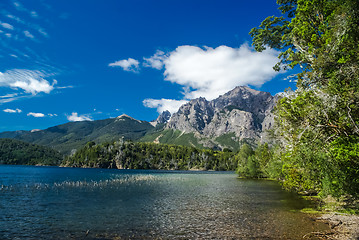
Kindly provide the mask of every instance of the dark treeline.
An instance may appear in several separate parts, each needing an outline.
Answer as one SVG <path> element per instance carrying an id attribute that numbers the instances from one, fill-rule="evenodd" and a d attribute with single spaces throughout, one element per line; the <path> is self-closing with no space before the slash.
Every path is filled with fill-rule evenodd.
<path id="1" fill-rule="evenodd" d="M 63 156 L 58 152 L 50 148 L 20 141 L 11 139 L 0 139 L 0 164 L 26 165 L 59 165 L 63 159 Z"/>
<path id="2" fill-rule="evenodd" d="M 237 160 L 234 153 L 227 151 L 216 151 L 205 149 L 198 149 L 193 147 L 139 142 L 129 142 L 119 141 L 119 142 L 99 144 L 97 145 L 93 142 L 89 142 L 85 147 L 79 150 L 74 154 L 65 159 L 62 165 L 72 167 L 90 167 L 107 168 L 130 169 L 153 169 L 176 170 L 230 170 L 234 171 L 237 167 Z"/>

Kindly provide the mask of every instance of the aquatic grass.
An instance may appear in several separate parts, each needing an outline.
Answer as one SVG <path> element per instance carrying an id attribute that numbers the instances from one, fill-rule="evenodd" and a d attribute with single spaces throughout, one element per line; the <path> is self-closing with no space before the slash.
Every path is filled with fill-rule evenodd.
<path id="1" fill-rule="evenodd" d="M 171 179 L 165 178 L 160 177 L 162 176 L 156 176 L 148 174 L 130 176 L 132 175 L 125 176 L 119 177 L 114 177 L 109 179 L 95 180 L 86 180 L 70 181 L 70 180 L 59 182 L 55 182 L 51 184 L 47 183 L 37 183 L 21 185 L 0 185 L 0 192 L 5 191 L 28 190 L 46 190 L 59 189 L 76 188 L 83 189 L 87 188 L 91 189 L 112 188 L 120 188 L 132 184 L 138 185 L 139 186 L 145 184 L 150 184 L 156 181 L 168 181 L 173 180 L 180 181 L 185 179 L 177 177 L 172 177 Z"/>

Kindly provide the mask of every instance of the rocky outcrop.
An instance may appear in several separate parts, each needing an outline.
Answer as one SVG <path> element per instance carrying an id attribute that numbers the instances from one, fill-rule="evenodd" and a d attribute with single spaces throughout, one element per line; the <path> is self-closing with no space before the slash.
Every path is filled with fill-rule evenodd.
<path id="1" fill-rule="evenodd" d="M 156 126 L 159 124 L 164 124 L 168 122 L 171 117 L 171 113 L 170 112 L 166 110 L 167 111 L 164 111 L 160 114 L 156 120 L 150 122 L 151 125 Z"/>
<path id="2" fill-rule="evenodd" d="M 242 86 L 236 88 L 212 101 L 208 101 L 204 98 L 195 99 L 180 107 L 177 113 L 174 113 L 165 128 L 179 130 L 188 133 L 192 132 L 197 133 L 210 138 L 215 138 L 227 133 L 234 133 L 239 139 L 250 138 L 258 139 L 262 136 L 263 132 L 271 127 L 273 123 L 273 119 L 272 110 L 275 104 L 275 98 L 270 93 L 255 90 Z"/>

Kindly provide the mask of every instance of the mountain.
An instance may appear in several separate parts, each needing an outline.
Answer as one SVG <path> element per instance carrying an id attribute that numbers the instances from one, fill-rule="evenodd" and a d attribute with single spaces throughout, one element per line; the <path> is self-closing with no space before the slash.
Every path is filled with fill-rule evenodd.
<path id="1" fill-rule="evenodd" d="M 201 98 L 194 99 L 187 103 L 181 106 L 177 113 L 173 114 L 163 130 L 154 132 L 147 135 L 142 140 L 151 140 L 163 143 L 181 144 L 199 147 L 206 147 L 224 149 L 222 148 L 238 149 L 243 141 L 251 142 L 260 140 L 265 141 L 266 135 L 265 131 L 273 125 L 273 118 L 272 111 L 277 98 L 269 93 L 251 89 L 245 86 L 241 86 L 211 101 Z"/>
<path id="2" fill-rule="evenodd" d="M 167 110 L 165 111 L 164 111 L 160 114 L 156 120 L 149 122 L 154 126 L 156 126 L 160 124 L 164 124 L 168 122 L 169 121 L 171 117 L 171 113 Z"/>
<path id="3" fill-rule="evenodd" d="M 0 139 L 0 164 L 11 164 L 15 165 L 19 164 L 24 165 L 59 165 L 63 158 L 63 156 L 58 152 L 50 148 L 33 144 L 27 143 L 22 141 L 11 139 Z"/>
<path id="4" fill-rule="evenodd" d="M 52 127 L 44 130 L 30 131 L 22 131 L 6 132 L 0 133 L 0 138 L 11 138 L 54 148 L 64 154 L 69 154 L 72 150 L 82 148 L 88 141 L 94 141 L 98 143 L 102 142 L 118 140 L 118 139 L 123 137 L 130 140 L 136 140 L 142 137 L 150 130 L 154 128 L 151 124 L 145 121 L 140 121 L 126 115 L 118 116 L 120 117 L 94 121 L 70 122 L 65 124 Z"/>
<path id="5" fill-rule="evenodd" d="M 177 112 L 172 114 L 168 111 L 163 112 L 154 122 L 139 121 L 125 114 L 115 118 L 94 121 L 72 122 L 42 130 L 5 132 L 0 133 L 0 138 L 12 138 L 53 148 L 64 154 L 70 154 L 74 150 L 85 146 L 87 142 L 92 141 L 98 143 L 111 142 L 123 137 L 129 140 L 147 142 L 163 143 L 190 146 L 201 148 L 210 148 L 220 150 L 226 148 L 236 151 L 245 142 L 252 144 L 259 141 L 266 141 L 267 137 L 266 130 L 271 128 L 274 119 L 272 111 L 278 98 L 267 92 L 258 91 L 241 86 L 213 100 L 209 101 L 204 98 L 197 98 L 181 106 Z"/>

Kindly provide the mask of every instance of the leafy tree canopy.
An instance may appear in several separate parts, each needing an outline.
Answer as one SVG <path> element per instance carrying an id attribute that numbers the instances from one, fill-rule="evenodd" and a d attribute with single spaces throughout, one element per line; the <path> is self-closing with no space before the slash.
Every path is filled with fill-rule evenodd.
<path id="1" fill-rule="evenodd" d="M 251 30 L 250 34 L 253 38 L 253 45 L 257 51 L 263 51 L 268 47 L 280 50 L 279 61 L 274 67 L 276 71 L 296 68 L 295 80 L 297 81 L 297 91 L 287 91 L 277 104 L 275 136 L 282 147 L 277 147 L 272 159 L 276 164 L 271 163 L 267 166 L 275 166 L 277 177 L 281 179 L 288 188 L 304 192 L 318 192 L 323 195 L 358 197 L 359 191 L 359 84 L 359 0 L 276 0 L 282 15 L 267 17 L 260 26 Z M 279 174 L 277 166 L 282 166 Z"/>

